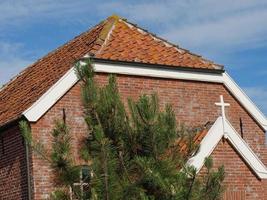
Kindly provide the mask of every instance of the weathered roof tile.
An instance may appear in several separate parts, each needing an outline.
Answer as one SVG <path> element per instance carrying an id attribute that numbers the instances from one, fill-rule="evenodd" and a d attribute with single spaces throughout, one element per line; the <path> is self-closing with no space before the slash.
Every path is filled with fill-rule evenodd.
<path id="1" fill-rule="evenodd" d="M 24 70 L 0 90 L 0 126 L 5 124 L 20 117 L 23 112 L 35 102 L 72 67 L 75 61 L 86 55 L 93 55 L 97 58 L 124 61 L 158 64 L 167 65 L 175 67 L 185 67 L 196 68 L 217 69 L 222 67 L 197 55 L 193 54 L 170 43 L 130 23 L 123 19 L 116 16 L 112 16 L 94 27 L 88 31 L 83 33 L 59 48 L 50 53 Z"/>

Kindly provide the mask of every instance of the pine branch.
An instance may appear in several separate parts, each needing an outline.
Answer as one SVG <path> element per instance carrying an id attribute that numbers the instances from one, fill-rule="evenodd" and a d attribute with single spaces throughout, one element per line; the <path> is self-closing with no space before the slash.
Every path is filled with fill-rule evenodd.
<path id="1" fill-rule="evenodd" d="M 133 183 L 131 180 L 126 167 L 125 163 L 123 158 L 122 151 L 119 151 L 119 159 L 123 168 L 124 172 L 126 175 L 127 180 L 131 183 Z"/>

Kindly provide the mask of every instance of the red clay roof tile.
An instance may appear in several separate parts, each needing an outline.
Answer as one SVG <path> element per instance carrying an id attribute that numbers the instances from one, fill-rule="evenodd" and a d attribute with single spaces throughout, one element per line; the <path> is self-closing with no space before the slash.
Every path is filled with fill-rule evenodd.
<path id="1" fill-rule="evenodd" d="M 200 131 L 194 136 L 192 143 L 193 141 L 193 144 L 197 146 L 200 145 L 201 142 L 206 135 L 207 135 L 208 131 L 207 129 L 204 129 Z M 188 149 L 188 145 L 187 141 L 186 141 L 182 139 L 176 141 L 176 145 L 178 146 L 181 153 L 186 153 Z"/>
<path id="2" fill-rule="evenodd" d="M 174 153 L 179 153 L 183 156 L 189 156 L 186 154 L 191 153 L 192 149 L 189 149 L 191 145 L 189 143 L 188 139 L 183 137 L 182 137 L 178 139 L 174 142 L 174 143 L 166 152 L 165 156 L 169 157 L 170 156 Z M 192 145 L 194 145 L 194 148 L 197 148 L 193 150 L 198 150 L 199 145 L 200 145 L 202 141 L 207 134 L 208 133 L 208 129 L 204 128 L 196 133 L 194 137 L 192 139 Z"/>
<path id="3" fill-rule="evenodd" d="M 220 69 L 221 66 L 210 61 L 208 61 L 197 55 L 193 54 L 186 50 L 180 48 L 130 23 L 125 20 L 115 16 L 112 16 L 105 20 L 88 31 L 83 33 L 59 48 L 50 53 L 27 68 L 7 84 L 0 90 L 0 126 L 5 124 L 20 117 L 22 113 L 34 103 L 73 66 L 74 62 L 87 54 L 94 55 L 95 58 L 134 62 L 147 63 L 166 65 L 177 67 L 203 68 L 208 69 Z"/>

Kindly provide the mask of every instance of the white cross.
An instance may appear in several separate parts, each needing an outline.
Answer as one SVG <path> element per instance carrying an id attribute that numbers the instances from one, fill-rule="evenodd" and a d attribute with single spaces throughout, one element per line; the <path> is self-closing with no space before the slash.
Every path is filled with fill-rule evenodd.
<path id="1" fill-rule="evenodd" d="M 223 125 L 223 130 L 226 135 L 225 128 L 226 117 L 225 112 L 225 107 L 229 107 L 231 105 L 229 103 L 225 103 L 224 100 L 223 95 L 220 95 L 220 102 L 219 103 L 215 103 L 215 105 L 220 106 L 222 111 L 222 115 Z"/>

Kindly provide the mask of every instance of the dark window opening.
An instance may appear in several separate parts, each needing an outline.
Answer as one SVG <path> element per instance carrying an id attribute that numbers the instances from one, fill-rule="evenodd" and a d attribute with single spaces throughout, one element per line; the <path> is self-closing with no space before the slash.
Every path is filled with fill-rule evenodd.
<path id="1" fill-rule="evenodd" d="M 73 200 L 83 199 L 84 200 L 89 200 L 91 195 L 90 181 L 91 179 L 91 170 L 89 166 L 81 166 L 80 171 L 80 176 L 76 183 L 74 183 L 72 188 L 70 188 L 71 198 Z"/>

